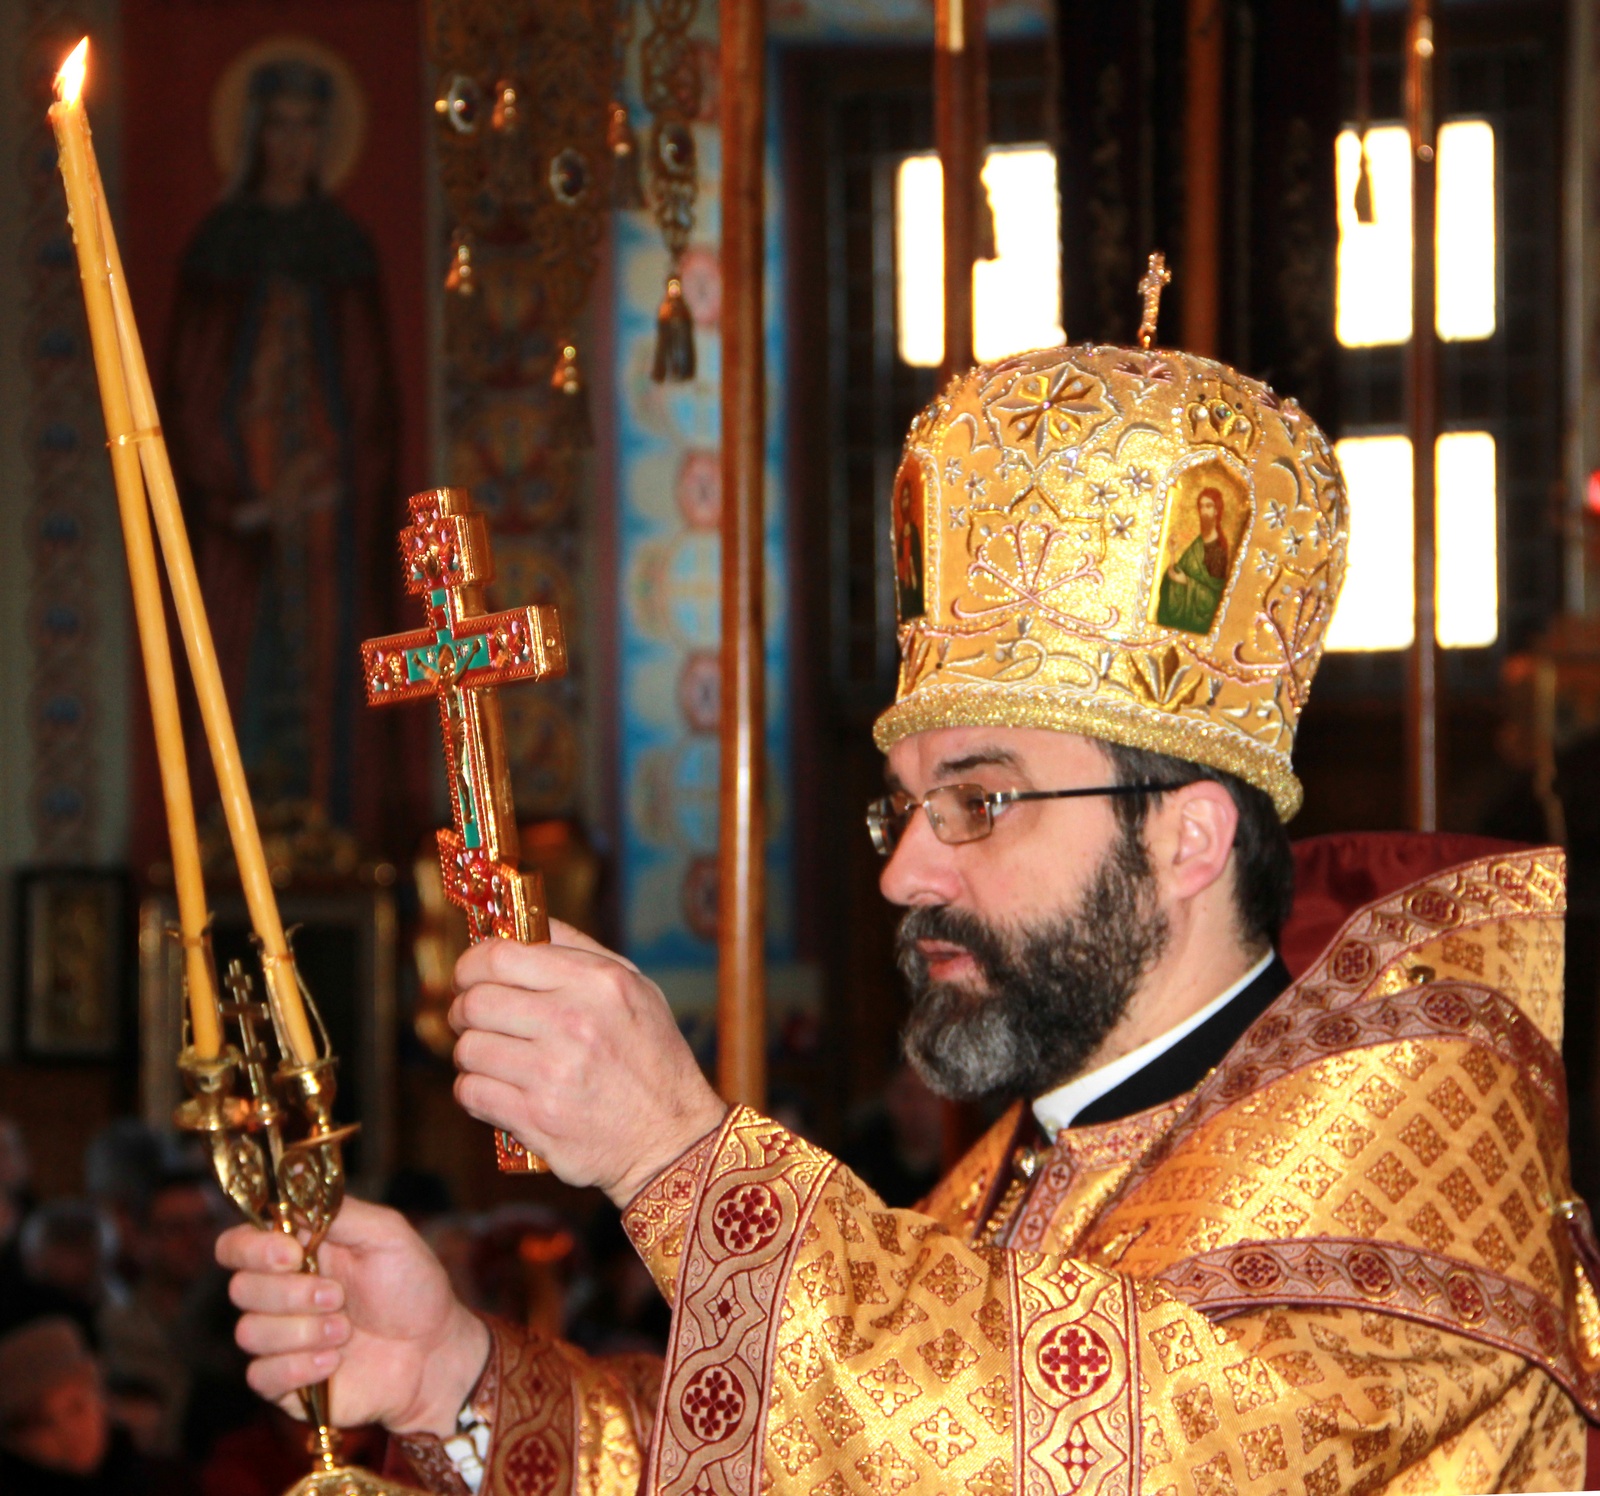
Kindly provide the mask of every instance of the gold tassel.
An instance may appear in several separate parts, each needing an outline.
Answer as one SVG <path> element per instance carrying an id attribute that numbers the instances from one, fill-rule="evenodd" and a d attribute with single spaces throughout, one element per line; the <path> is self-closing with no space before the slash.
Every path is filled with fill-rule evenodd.
<path id="1" fill-rule="evenodd" d="M 695 379 L 696 357 L 692 316 L 684 299 L 680 277 L 674 274 L 668 277 L 664 297 L 658 310 L 657 338 L 652 377 L 657 382 L 687 382 Z"/>
<path id="2" fill-rule="evenodd" d="M 509 79 L 503 79 L 496 85 L 495 100 L 491 115 L 491 126 L 497 132 L 509 135 L 518 133 L 521 123 L 521 103 L 515 86 Z"/>
<path id="3" fill-rule="evenodd" d="M 464 230 L 457 230 L 453 237 L 451 257 L 444 284 L 446 292 L 464 297 L 473 295 L 476 290 L 469 238 Z"/>
<path id="4" fill-rule="evenodd" d="M 583 382 L 576 344 L 565 343 L 552 371 L 551 388 L 557 396 L 552 413 L 551 437 L 553 446 L 566 449 L 581 448 L 592 445 L 592 432 L 587 391 Z"/>
<path id="5" fill-rule="evenodd" d="M 570 343 L 565 345 L 556 363 L 551 380 L 552 389 L 568 397 L 575 397 L 583 391 L 576 346 Z"/>
<path id="6" fill-rule="evenodd" d="M 617 102 L 611 104 L 608 142 L 613 158 L 613 206 L 619 209 L 628 210 L 643 209 L 646 205 L 642 186 L 637 138 L 625 106 Z"/>

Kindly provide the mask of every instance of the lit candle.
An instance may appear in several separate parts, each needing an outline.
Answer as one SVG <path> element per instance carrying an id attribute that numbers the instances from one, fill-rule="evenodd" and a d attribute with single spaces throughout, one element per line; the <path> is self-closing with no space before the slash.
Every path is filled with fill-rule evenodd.
<path id="1" fill-rule="evenodd" d="M 68 58 L 56 80 L 60 99 L 48 112 L 57 140 L 82 280 L 128 562 L 131 588 L 149 695 L 172 855 L 191 1018 L 191 1044 L 200 1058 L 216 1058 L 223 1046 L 220 1010 L 204 942 L 207 913 L 200 854 L 169 639 L 138 457 L 130 438 L 135 429 L 116 340 L 115 323 L 97 208 L 92 149 L 81 99 L 87 52 L 87 37 Z"/>
<path id="2" fill-rule="evenodd" d="M 58 80 L 59 102 L 51 108 L 78 246 L 80 268 L 121 503 L 125 472 L 138 491 L 141 465 L 189 662 L 248 910 L 260 947 L 269 1002 L 293 1063 L 309 1064 L 319 1055 L 289 950 L 258 829 L 163 436 L 95 160 L 81 94 L 84 42 L 76 53 L 76 87 L 66 66 Z"/>

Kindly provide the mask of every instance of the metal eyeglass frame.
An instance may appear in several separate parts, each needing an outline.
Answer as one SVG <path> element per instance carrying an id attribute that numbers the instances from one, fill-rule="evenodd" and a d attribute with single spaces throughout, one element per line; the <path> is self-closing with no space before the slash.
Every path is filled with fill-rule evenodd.
<path id="1" fill-rule="evenodd" d="M 895 796 L 883 796 L 869 803 L 865 820 L 875 848 L 884 859 L 892 856 L 915 809 L 922 807 L 937 838 L 948 845 L 961 845 L 986 838 L 993 832 L 995 811 L 1008 805 L 1026 801 L 1171 792 L 1182 784 L 1141 783 L 1057 790 L 1009 790 L 990 792 L 975 784 L 940 785 L 896 811 L 894 807 Z M 951 818 L 941 818 L 929 802 L 935 798 L 962 794 L 969 814 L 981 805 L 981 817 L 971 835 L 949 835 L 954 828 Z"/>

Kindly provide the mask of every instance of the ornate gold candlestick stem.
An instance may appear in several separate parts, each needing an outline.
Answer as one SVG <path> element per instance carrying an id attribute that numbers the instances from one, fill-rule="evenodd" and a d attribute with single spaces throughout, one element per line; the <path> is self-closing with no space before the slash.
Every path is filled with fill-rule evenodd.
<path id="1" fill-rule="evenodd" d="M 176 1112 L 178 1126 L 207 1136 L 218 1182 L 254 1226 L 296 1237 L 304 1247 L 303 1272 L 316 1273 L 318 1251 L 341 1206 L 346 1182 L 341 1148 L 359 1128 L 333 1121 L 336 1062 L 317 1008 L 302 984 L 301 995 L 319 1041 L 316 1058 L 297 1061 L 275 1005 L 259 1000 L 241 963 L 233 961 L 224 982 L 223 1019 L 237 1029 L 238 1042 L 207 1059 L 186 1046 L 179 1061 L 190 1097 Z M 394 1496 L 410 1489 L 340 1462 L 340 1439 L 331 1417 L 331 1386 L 326 1379 L 298 1393 L 311 1431 L 315 1469 L 293 1487 L 288 1496 Z"/>

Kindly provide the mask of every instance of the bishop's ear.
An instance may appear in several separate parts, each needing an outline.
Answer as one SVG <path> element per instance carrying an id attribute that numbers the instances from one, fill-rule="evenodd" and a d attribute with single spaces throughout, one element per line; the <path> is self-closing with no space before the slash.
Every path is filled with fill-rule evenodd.
<path id="1" fill-rule="evenodd" d="M 1159 811 L 1151 817 L 1150 850 L 1158 875 L 1166 885 L 1170 897 L 1181 900 L 1194 898 L 1220 879 L 1227 869 L 1239 821 L 1238 807 L 1224 785 L 1204 778 L 1168 793 Z"/>

